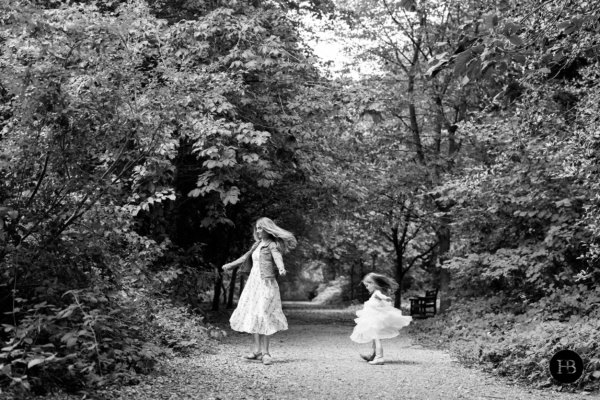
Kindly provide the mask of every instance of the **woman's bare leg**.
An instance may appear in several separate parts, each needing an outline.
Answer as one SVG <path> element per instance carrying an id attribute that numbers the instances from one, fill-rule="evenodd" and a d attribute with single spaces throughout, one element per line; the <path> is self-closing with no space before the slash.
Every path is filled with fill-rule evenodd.
<path id="1" fill-rule="evenodd" d="M 260 335 L 263 339 L 263 353 L 265 354 L 269 354 L 269 347 L 270 339 L 270 335 Z"/>
<path id="2" fill-rule="evenodd" d="M 269 353 L 269 349 L 270 335 L 261 335 L 263 342 L 263 356 L 262 361 L 264 365 L 271 365 L 272 363 L 272 358 Z"/>
<path id="3" fill-rule="evenodd" d="M 261 342 L 260 337 L 261 335 L 254 333 L 256 334 L 253 334 L 254 343 L 254 347 L 253 351 L 257 354 L 261 352 Z"/>

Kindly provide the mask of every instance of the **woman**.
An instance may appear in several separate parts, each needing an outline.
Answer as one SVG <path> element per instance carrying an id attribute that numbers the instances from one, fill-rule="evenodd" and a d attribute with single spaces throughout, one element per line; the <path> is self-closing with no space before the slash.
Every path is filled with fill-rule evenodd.
<path id="1" fill-rule="evenodd" d="M 243 357 L 252 360 L 261 360 L 264 365 L 272 365 L 272 360 L 269 350 L 269 337 L 276 332 L 288 329 L 287 321 L 282 311 L 279 287 L 275 279 L 275 267 L 283 277 L 286 273 L 281 254 L 286 252 L 295 247 L 297 242 L 293 234 L 279 227 L 270 218 L 260 218 L 256 223 L 254 233 L 255 243 L 248 252 L 238 259 L 223 266 L 223 271 L 228 272 L 238 265 L 243 263 L 242 272 L 251 272 L 239 300 L 237 307 L 230 318 L 231 328 L 234 330 L 253 334 L 254 342 L 253 352 Z"/>

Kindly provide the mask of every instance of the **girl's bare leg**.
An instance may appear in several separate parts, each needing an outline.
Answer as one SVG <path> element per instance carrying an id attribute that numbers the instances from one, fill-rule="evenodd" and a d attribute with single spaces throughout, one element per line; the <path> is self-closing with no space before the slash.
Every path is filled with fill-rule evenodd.
<path id="1" fill-rule="evenodd" d="M 371 361 L 375 358 L 376 350 L 376 344 L 374 339 L 372 342 L 371 340 L 372 350 L 372 351 L 368 353 L 364 354 L 362 353 L 361 352 L 360 357 L 367 361 Z"/>
<path id="2" fill-rule="evenodd" d="M 371 361 L 369 361 L 369 364 L 374 365 L 382 365 L 384 364 L 383 351 L 381 341 L 380 339 L 376 339 L 374 340 L 375 346 L 375 358 Z"/>

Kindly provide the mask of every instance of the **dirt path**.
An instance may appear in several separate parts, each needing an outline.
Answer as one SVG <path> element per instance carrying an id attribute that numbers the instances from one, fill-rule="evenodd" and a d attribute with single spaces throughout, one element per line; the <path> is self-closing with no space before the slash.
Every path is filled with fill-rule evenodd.
<path id="1" fill-rule="evenodd" d="M 595 396 L 532 390 L 513 386 L 480 372 L 462 367 L 444 352 L 431 350 L 413 344 L 411 338 L 405 334 L 384 342 L 386 366 L 370 366 L 359 358 L 358 352 L 368 349 L 349 340 L 353 325 L 353 314 L 347 311 L 304 309 L 298 304 L 287 304 L 285 312 L 288 317 L 290 329 L 273 336 L 271 352 L 275 364 L 266 367 L 260 363 L 243 360 L 239 357 L 250 349 L 251 335 L 232 332 L 218 345 L 214 354 L 197 354 L 191 357 L 171 359 L 165 375 L 143 380 L 141 385 L 124 388 L 120 394 L 123 399 L 334 399 L 344 400 L 359 399 L 512 399 L 583 399 Z"/>

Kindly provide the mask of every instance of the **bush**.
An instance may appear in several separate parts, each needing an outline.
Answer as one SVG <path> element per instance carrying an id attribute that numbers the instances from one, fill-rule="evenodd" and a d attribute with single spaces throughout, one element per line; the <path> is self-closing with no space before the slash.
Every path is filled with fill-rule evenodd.
<path id="1" fill-rule="evenodd" d="M 503 311 L 499 308 L 502 302 L 498 296 L 486 299 L 478 299 L 453 305 L 449 314 L 411 324 L 411 330 L 422 343 L 447 349 L 463 363 L 469 366 L 477 366 L 491 373 L 520 381 L 538 387 L 545 387 L 558 383 L 549 376 L 549 361 L 556 352 L 563 349 L 575 350 L 583 358 L 585 369 L 583 377 L 574 384 L 565 386 L 572 389 L 600 390 L 600 320 L 598 312 L 585 317 L 573 316 L 562 321 L 551 319 L 552 314 L 548 313 L 537 304 L 531 305 L 525 313 L 516 314 L 509 310 Z"/>
<path id="2" fill-rule="evenodd" d="M 123 308 L 125 301 L 118 294 L 104 295 L 98 290 L 78 290 L 65 292 L 60 299 L 65 301 L 59 306 L 44 301 L 38 302 L 17 298 L 21 306 L 14 309 L 16 325 L 3 324 L 5 333 L 10 334 L 10 338 L 0 352 L 1 384 L 21 387 L 39 394 L 51 388 L 61 386 L 76 391 L 85 388 L 99 388 L 110 382 L 127 382 L 131 377 L 131 372 L 147 373 L 153 369 L 162 350 L 153 343 L 146 342 L 141 316 L 132 309 Z"/>
<path id="3" fill-rule="evenodd" d="M 210 337 L 217 338 L 224 336 L 224 332 L 203 324 L 202 318 L 191 314 L 182 306 L 175 305 L 171 301 L 138 294 L 134 297 L 122 292 L 104 296 L 97 290 L 68 291 L 61 297 L 66 302 L 61 307 L 44 302 L 31 303 L 24 299 L 17 299 L 21 305 L 14 312 L 20 316 L 17 325 L 3 324 L 5 334 L 10 334 L 10 340 L 3 344 L 0 353 L 0 384 L 40 394 L 49 390 L 61 388 L 71 391 L 77 391 L 100 388 L 110 384 L 126 384 L 137 383 L 136 374 L 147 374 L 154 370 L 161 356 L 171 355 L 175 351 L 188 353 L 191 349 L 208 346 Z"/>

